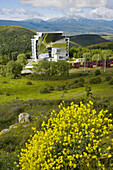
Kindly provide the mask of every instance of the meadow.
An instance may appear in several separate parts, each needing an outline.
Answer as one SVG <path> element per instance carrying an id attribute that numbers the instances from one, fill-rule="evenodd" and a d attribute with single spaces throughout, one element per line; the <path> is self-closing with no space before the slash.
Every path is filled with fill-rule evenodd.
<path id="1" fill-rule="evenodd" d="M 72 73 L 75 78 L 64 80 L 57 80 L 51 81 L 45 80 L 47 81 L 37 80 L 31 80 L 26 77 L 23 77 L 19 79 L 12 79 L 4 77 L 0 77 L 0 86 L 1 86 L 0 90 L 0 94 L 1 98 L 0 99 L 0 103 L 4 103 L 9 101 L 22 100 L 27 100 L 37 98 L 37 99 L 48 100 L 53 100 L 60 99 L 65 100 L 63 99 L 80 98 L 86 95 L 85 86 L 90 83 L 89 82 L 92 77 L 98 77 L 94 75 L 94 70 L 98 69 L 96 68 L 92 68 L 94 69 L 86 69 L 86 71 L 88 75 L 86 76 L 81 76 L 79 77 L 79 73 L 83 73 L 83 69 L 71 69 L 70 73 Z M 103 68 L 98 68 L 100 71 L 101 73 L 102 74 L 97 76 L 100 77 L 102 81 L 101 83 L 97 84 L 91 84 L 92 92 L 94 94 L 98 97 L 110 97 L 112 102 L 112 98 L 113 96 L 112 94 L 113 90 L 113 86 L 108 84 L 108 81 L 105 80 L 105 76 L 106 77 L 110 75 L 112 78 L 113 74 L 113 69 L 108 67 L 105 74 Z M 85 79 L 84 80 L 84 87 L 74 88 L 69 88 L 62 90 L 57 90 L 57 86 L 69 84 L 73 84 L 74 80 L 78 79 L 81 78 Z M 39 93 L 39 89 L 45 86 L 51 86 L 56 90 L 51 90 L 50 92 L 42 94 Z M 31 82 L 30 86 L 29 83 L 29 82 Z"/>
<path id="2" fill-rule="evenodd" d="M 0 167 L 2 170 L 9 169 L 18 169 L 14 163 L 15 161 L 18 162 L 18 158 L 17 156 L 19 153 L 21 148 L 24 148 L 26 141 L 32 137 L 29 136 L 35 134 L 31 127 L 35 127 L 37 130 L 41 130 L 41 125 L 43 121 L 48 122 L 46 121 L 50 118 L 50 114 L 54 109 L 58 114 L 59 110 L 58 105 L 63 101 L 65 102 L 65 106 L 68 106 L 72 102 L 79 104 L 81 100 L 85 105 L 89 100 L 93 100 L 95 109 L 99 111 L 102 109 L 108 109 L 112 114 L 113 108 L 113 84 L 111 80 L 113 79 L 113 67 L 107 68 L 105 74 L 103 68 L 98 67 L 98 68 L 90 68 L 92 69 L 87 68 L 84 74 L 84 68 L 78 69 L 71 69 L 69 74 L 73 76 L 68 79 L 64 80 L 56 80 L 52 81 L 46 80 L 47 81 L 42 80 L 38 80 L 30 79 L 30 76 L 23 76 L 17 79 L 12 79 L 4 77 L 0 77 L 0 130 L 7 128 L 12 124 L 17 125 L 17 128 L 9 130 L 11 131 L 0 135 Z M 18 124 L 18 115 L 23 112 L 27 112 L 33 116 L 31 123 L 27 126 L 23 128 L 22 126 L 27 124 Z M 91 95 L 87 96 L 86 86 L 91 86 Z M 99 69 L 101 74 L 95 76 L 95 71 Z M 98 80 L 99 77 L 101 81 L 95 83 L 95 80 Z M 107 79 L 108 76 L 111 79 Z"/>

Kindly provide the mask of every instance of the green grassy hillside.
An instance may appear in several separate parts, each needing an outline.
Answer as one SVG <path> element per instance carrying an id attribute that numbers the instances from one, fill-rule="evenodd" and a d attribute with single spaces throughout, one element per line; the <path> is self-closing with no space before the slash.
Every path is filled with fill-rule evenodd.
<path id="1" fill-rule="evenodd" d="M 103 43 L 103 42 L 107 42 L 109 41 L 97 35 L 93 34 L 85 34 L 83 35 L 70 36 L 70 41 L 75 43 L 79 45 L 77 46 L 81 46 L 84 47 L 89 45 Z"/>
<path id="2" fill-rule="evenodd" d="M 113 50 L 113 42 L 104 42 L 102 43 L 93 45 L 87 46 L 88 48 L 95 49 L 100 49 L 98 48 L 104 49 L 108 49 Z"/>
<path id="3" fill-rule="evenodd" d="M 0 51 L 2 54 L 14 51 L 26 51 L 31 50 L 31 39 L 36 32 L 31 30 L 29 30 L 25 28 L 17 26 L 0 26 Z"/>
<path id="4" fill-rule="evenodd" d="M 100 36 L 105 39 L 113 42 L 113 34 L 107 34 L 109 35 Z"/>
<path id="5" fill-rule="evenodd" d="M 103 68 L 91 68 L 93 69 L 86 68 L 86 73 L 82 73 L 84 68 L 78 69 L 71 69 L 70 72 L 73 76 L 72 78 L 66 80 L 48 81 L 34 80 L 29 76 L 23 77 L 20 79 L 13 79 L 2 77 L 0 75 L 0 86 L 1 84 L 0 93 L 0 130 L 7 128 L 13 124 L 17 126 L 17 128 L 12 128 L 9 133 L 0 134 L 0 169 L 3 170 L 9 169 L 10 170 L 14 169 L 19 170 L 14 163 L 16 160 L 18 163 L 18 156 L 20 149 L 25 147 L 25 144 L 30 137 L 29 136 L 34 134 L 32 127 L 34 127 L 38 130 L 42 129 L 41 128 L 41 124 L 44 120 L 46 123 L 50 115 L 50 114 L 53 109 L 57 112 L 59 112 L 58 104 L 64 100 L 66 106 L 68 106 L 72 101 L 77 104 L 81 101 L 86 102 L 91 99 L 94 103 L 94 108 L 98 111 L 102 109 L 108 109 L 109 113 L 113 113 L 113 67 L 110 68 L 106 68 L 106 74 Z M 30 113 L 33 117 L 31 123 L 18 123 L 18 115 L 25 112 Z M 91 95 L 88 99 L 86 92 L 86 88 L 88 84 L 91 86 L 92 98 Z M 47 93 L 40 93 L 40 88 L 51 88 L 51 91 Z M 94 75 L 94 72 L 98 69 L 100 69 L 101 74 L 97 76 Z M 93 85 L 91 80 L 97 80 L 99 77 L 101 81 L 96 84 L 93 81 Z M 111 80 L 105 79 L 110 76 Z M 31 81 L 31 85 L 27 82 Z"/>

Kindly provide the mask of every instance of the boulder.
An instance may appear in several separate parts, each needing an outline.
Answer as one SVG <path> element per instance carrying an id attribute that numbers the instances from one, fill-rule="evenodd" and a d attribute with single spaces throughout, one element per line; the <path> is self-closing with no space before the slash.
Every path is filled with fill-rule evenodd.
<path id="1" fill-rule="evenodd" d="M 10 131 L 10 129 L 4 129 L 0 132 L 2 133 L 6 133 Z"/>
<path id="2" fill-rule="evenodd" d="M 17 128 L 17 125 L 13 125 L 9 126 L 9 129 L 16 128 Z"/>
<path id="3" fill-rule="evenodd" d="M 31 124 L 25 124 L 27 125 L 23 125 L 23 127 L 26 127 L 30 125 Z"/>
<path id="4" fill-rule="evenodd" d="M 30 122 L 31 120 L 31 115 L 27 113 L 21 113 L 19 116 L 19 123 L 21 123 Z"/>

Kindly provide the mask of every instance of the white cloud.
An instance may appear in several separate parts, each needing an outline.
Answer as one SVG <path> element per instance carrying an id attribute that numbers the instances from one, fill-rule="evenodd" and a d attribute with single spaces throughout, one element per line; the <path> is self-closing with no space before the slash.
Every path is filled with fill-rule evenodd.
<path id="1" fill-rule="evenodd" d="M 0 11 L 0 13 L 5 14 L 11 14 L 13 12 L 12 9 L 10 9 L 2 8 Z"/>
<path id="2" fill-rule="evenodd" d="M 109 9 L 104 7 L 102 7 L 94 9 L 88 13 L 84 14 L 85 16 L 86 17 L 90 19 L 100 19 L 109 20 L 113 20 L 113 9 Z"/>
<path id="3" fill-rule="evenodd" d="M 77 13 L 78 12 L 82 12 L 84 10 L 80 8 L 70 8 L 69 11 L 71 13 L 76 12 Z"/>
<path id="4" fill-rule="evenodd" d="M 7 19 L 18 20 L 22 20 L 27 19 L 36 18 L 40 17 L 40 13 L 36 10 L 35 11 L 30 9 L 25 10 L 24 8 L 11 9 L 3 8 L 1 9 L 0 10 L 0 19 Z"/>
<path id="5" fill-rule="evenodd" d="M 65 8 L 92 8 L 103 7 L 107 7 L 111 8 L 111 4 L 113 4 L 113 0 L 64 0 L 66 1 L 62 0 L 19 0 L 21 3 L 31 5 L 34 7 L 54 7 L 62 9 Z"/>

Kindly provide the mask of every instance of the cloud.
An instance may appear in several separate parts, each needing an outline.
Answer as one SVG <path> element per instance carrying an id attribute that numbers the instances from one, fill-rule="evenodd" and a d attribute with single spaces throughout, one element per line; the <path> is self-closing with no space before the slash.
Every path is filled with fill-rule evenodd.
<path id="1" fill-rule="evenodd" d="M 22 20 L 27 19 L 36 18 L 40 17 L 40 13 L 36 10 L 26 9 L 26 10 L 23 8 L 11 9 L 4 8 L 0 9 L 0 18 L 3 19 L 9 19 L 18 20 Z"/>
<path id="2" fill-rule="evenodd" d="M 83 12 L 83 9 L 79 8 L 70 8 L 69 11 L 70 13 L 77 12 L 75 13 L 79 12 Z"/>
<path id="3" fill-rule="evenodd" d="M 2 8 L 0 11 L 1 14 L 12 14 L 13 10 L 12 12 L 12 9 L 10 9 Z"/>
<path id="4" fill-rule="evenodd" d="M 65 8 L 91 8 L 106 7 L 111 8 L 111 4 L 113 4 L 113 2 L 112 2 L 113 0 L 65 0 L 66 1 L 62 0 L 18 0 L 21 2 L 19 3 L 31 5 L 34 7 L 54 7 L 62 9 Z"/>
<path id="5" fill-rule="evenodd" d="M 84 14 L 85 16 L 86 17 L 90 19 L 100 19 L 109 20 L 113 20 L 113 9 L 105 8 L 106 7 L 102 7 L 94 9 L 88 13 Z"/>

